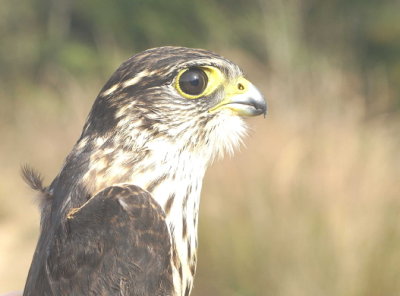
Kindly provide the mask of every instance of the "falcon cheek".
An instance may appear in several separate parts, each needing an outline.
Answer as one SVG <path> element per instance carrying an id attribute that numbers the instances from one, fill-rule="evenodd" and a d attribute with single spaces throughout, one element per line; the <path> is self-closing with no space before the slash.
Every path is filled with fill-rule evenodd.
<path id="1" fill-rule="evenodd" d="M 225 96 L 223 100 L 215 106 L 210 109 L 209 112 L 215 112 L 221 110 L 229 110 L 233 115 L 246 116 L 255 116 L 263 114 L 265 116 L 267 109 L 266 103 L 262 95 L 258 89 L 254 85 L 244 78 L 240 77 L 233 83 L 228 84 L 225 88 Z"/>

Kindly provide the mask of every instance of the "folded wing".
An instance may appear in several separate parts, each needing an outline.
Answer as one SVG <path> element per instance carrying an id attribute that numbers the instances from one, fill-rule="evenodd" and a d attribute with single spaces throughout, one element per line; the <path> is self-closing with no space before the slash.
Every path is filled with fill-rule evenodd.
<path id="1" fill-rule="evenodd" d="M 172 275 L 170 238 L 163 209 L 152 199 L 149 193 L 134 185 L 108 187 L 97 194 L 81 207 L 71 210 L 65 219 L 56 230 L 50 242 L 45 265 L 46 267 L 41 269 L 42 275 L 37 277 L 40 281 L 25 290 L 23 295 L 171 295 L 173 290 Z"/>

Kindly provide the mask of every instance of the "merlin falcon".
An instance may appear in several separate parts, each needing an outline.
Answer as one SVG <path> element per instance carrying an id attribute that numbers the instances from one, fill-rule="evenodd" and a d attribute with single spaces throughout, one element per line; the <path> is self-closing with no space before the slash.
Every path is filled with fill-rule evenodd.
<path id="1" fill-rule="evenodd" d="M 178 47 L 161 47 L 147 50 L 131 57 L 118 68 L 99 93 L 88 116 L 81 135 L 65 162 L 60 172 L 48 187 L 43 187 L 40 175 L 28 167 L 23 168 L 24 179 L 41 195 L 41 231 L 28 276 L 23 295 L 70 295 L 188 296 L 191 291 L 197 263 L 197 228 L 201 186 L 206 169 L 215 158 L 232 152 L 247 131 L 243 117 L 266 114 L 266 103 L 258 89 L 245 78 L 240 68 L 229 60 L 207 50 Z"/>

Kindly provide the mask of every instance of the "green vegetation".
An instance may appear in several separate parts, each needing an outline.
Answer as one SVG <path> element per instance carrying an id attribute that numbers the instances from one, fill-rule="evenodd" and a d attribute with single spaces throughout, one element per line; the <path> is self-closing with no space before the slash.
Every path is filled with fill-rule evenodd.
<path id="1" fill-rule="evenodd" d="M 54 177 L 77 137 L 94 98 L 107 78 L 121 62 L 134 53 L 150 47 L 165 45 L 178 45 L 211 49 L 237 62 L 266 96 L 271 110 L 266 119 L 250 120 L 251 132 L 245 146 L 234 158 L 217 162 L 208 172 L 204 186 L 200 222 L 199 266 L 193 295 L 271 295 L 275 296 L 330 295 L 341 296 L 398 295 L 400 288 L 398 279 L 400 262 L 400 153 L 400 39 L 399 2 L 391 1 L 296 0 L 222 1 L 145 0 L 95 1 L 41 0 L 19 1 L 3 0 L 0 9 L 0 133 L 2 140 L 0 147 L 0 292 L 22 288 L 34 248 L 39 225 L 38 212 L 19 176 L 19 165 L 27 161 L 44 173 L 47 184 Z"/>

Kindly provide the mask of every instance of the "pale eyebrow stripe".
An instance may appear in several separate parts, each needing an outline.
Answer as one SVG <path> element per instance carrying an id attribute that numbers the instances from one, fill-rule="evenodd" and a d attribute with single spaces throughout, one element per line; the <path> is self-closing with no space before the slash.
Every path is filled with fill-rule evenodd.
<path id="1" fill-rule="evenodd" d="M 142 78 L 150 75 L 151 73 L 147 70 L 143 70 L 137 74 L 132 78 L 123 82 L 122 85 L 123 88 L 134 85 L 135 84 L 139 82 Z"/>
<path id="2" fill-rule="evenodd" d="M 115 84 L 108 89 L 103 92 L 102 92 L 101 96 L 107 96 L 111 94 L 119 88 L 121 87 L 124 88 L 131 86 L 140 82 L 142 78 L 147 76 L 150 74 L 152 74 L 147 70 L 143 70 L 134 76 L 134 77 L 127 80 L 123 82 L 119 82 Z"/>
<path id="3" fill-rule="evenodd" d="M 120 84 L 121 83 L 117 83 L 115 84 L 111 87 L 103 92 L 101 95 L 102 96 L 107 96 L 114 92 L 115 90 L 119 88 Z"/>

